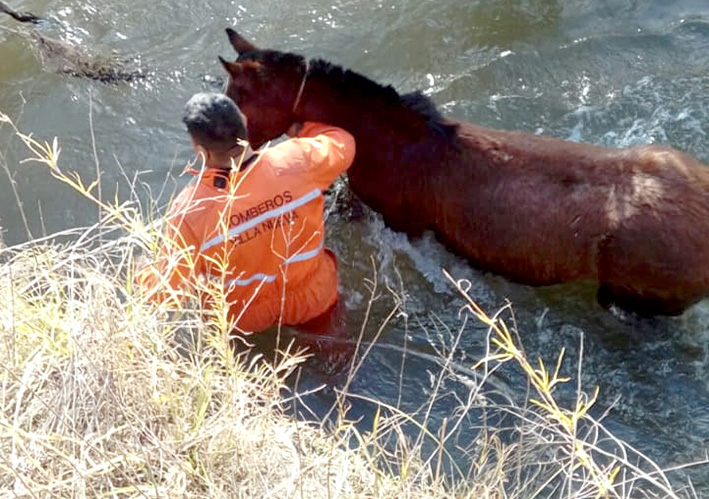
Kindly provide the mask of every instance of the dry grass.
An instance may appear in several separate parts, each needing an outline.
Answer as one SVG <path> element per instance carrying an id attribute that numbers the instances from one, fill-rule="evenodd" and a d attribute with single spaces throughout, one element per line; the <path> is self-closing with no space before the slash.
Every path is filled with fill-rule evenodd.
<path id="1" fill-rule="evenodd" d="M 96 202 L 104 216 L 98 225 L 45 240 L 38 239 L 0 252 L 0 498 L 134 498 L 146 497 L 203 498 L 514 498 L 681 497 L 692 491 L 677 492 L 657 465 L 616 438 L 588 414 L 596 398 L 579 389 L 573 406 L 565 409 L 555 399 L 555 388 L 566 381 L 558 371 L 528 362 L 503 320 L 486 315 L 467 295 L 464 283 L 451 280 L 466 301 L 459 324 L 440 329 L 449 347 L 433 357 L 439 366 L 428 404 L 412 415 L 382 401 L 371 400 L 377 408 L 372 427 L 364 429 L 347 418 L 346 406 L 356 396 L 342 389 L 333 426 L 292 418 L 289 409 L 294 397 L 286 382 L 305 358 L 297 352 L 286 352 L 275 365 L 234 351 L 230 346 L 228 325 L 214 313 L 206 321 L 198 306 L 168 314 L 147 305 L 132 287 L 137 254 L 154 254 L 159 242 L 159 224 L 146 224 L 134 203 L 106 202 L 94 196 L 94 187 L 59 169 L 57 143 L 42 144 L 16 130 L 31 150 L 32 159 L 46 165 L 54 177 Z M 482 321 L 488 328 L 488 350 L 473 370 L 455 364 L 457 344 L 468 320 Z M 503 394 L 496 388 L 495 372 L 513 361 L 526 374 L 533 394 Z M 431 410 L 452 383 L 464 387 L 465 395 L 441 426 L 432 424 Z M 364 324 L 368 327 L 384 328 L 387 324 Z M 461 443 L 472 433 L 472 444 Z"/>

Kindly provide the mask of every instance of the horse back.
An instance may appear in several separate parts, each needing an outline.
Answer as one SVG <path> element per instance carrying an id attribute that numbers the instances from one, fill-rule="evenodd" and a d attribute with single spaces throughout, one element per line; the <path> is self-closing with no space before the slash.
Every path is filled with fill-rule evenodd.
<path id="1" fill-rule="evenodd" d="M 528 284 L 541 285 L 586 278 L 599 279 L 610 272 L 602 267 L 618 260 L 649 262 L 670 259 L 669 266 L 709 264 L 709 220 L 705 215 L 709 213 L 709 169 L 688 155 L 673 149 L 656 146 L 641 146 L 624 149 L 607 148 L 518 132 L 499 131 L 462 123 L 458 129 L 456 153 L 440 166 L 446 171 L 439 176 L 440 184 L 434 187 L 439 201 L 436 232 L 458 251 L 466 255 L 479 266 Z M 687 242 L 686 250 L 677 250 L 677 239 Z M 622 255 L 609 256 L 614 248 L 623 248 Z"/>

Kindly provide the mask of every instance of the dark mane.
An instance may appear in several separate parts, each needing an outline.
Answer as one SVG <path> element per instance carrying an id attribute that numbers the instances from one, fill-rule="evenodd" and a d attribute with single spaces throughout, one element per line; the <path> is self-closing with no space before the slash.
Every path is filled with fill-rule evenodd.
<path id="1" fill-rule="evenodd" d="M 241 62 L 247 60 L 259 61 L 267 65 L 282 66 L 302 66 L 305 60 L 304 57 L 296 54 L 271 50 L 258 50 L 256 51 L 246 52 L 239 55 L 236 62 Z"/>
<path id="2" fill-rule="evenodd" d="M 405 94 L 400 97 L 401 104 L 406 107 L 420 114 L 425 117 L 427 121 L 432 121 L 441 122 L 443 119 L 434 102 L 420 91 L 417 91 Z"/>
<path id="3" fill-rule="evenodd" d="M 452 137 L 456 135 L 457 125 L 446 123 L 443 117 L 438 110 L 434 102 L 420 91 L 416 91 L 411 93 L 405 94 L 400 97 L 401 105 L 414 111 L 422 116 L 431 130 L 441 135 Z"/>
<path id="4" fill-rule="evenodd" d="M 354 95 L 367 99 L 379 99 L 384 105 L 397 106 L 411 110 L 422 117 L 430 129 L 440 135 L 451 136 L 455 134 L 456 126 L 445 123 L 443 118 L 433 101 L 419 91 L 401 95 L 390 85 L 384 86 L 362 75 L 351 70 L 345 70 L 341 67 L 320 59 L 310 60 L 310 70 L 312 74 L 322 75 L 337 84 L 343 94 L 350 97 Z"/>
<path id="5" fill-rule="evenodd" d="M 399 104 L 399 95 L 392 86 L 383 86 L 360 74 L 350 70 L 345 70 L 340 66 L 333 64 L 321 59 L 314 59 L 310 61 L 310 68 L 311 74 L 322 75 L 330 81 L 337 84 L 337 88 L 344 94 L 348 96 L 359 96 L 363 98 L 380 100 L 383 104 L 395 106 Z"/>
<path id="6" fill-rule="evenodd" d="M 309 63 L 309 70 L 312 75 L 320 75 L 334 84 L 332 88 L 337 88 L 347 99 L 356 96 L 365 99 L 377 99 L 384 105 L 403 108 L 412 111 L 420 116 L 432 132 L 440 136 L 451 137 L 455 136 L 457 125 L 446 123 L 433 101 L 419 91 L 401 95 L 390 85 L 384 86 L 356 72 L 331 63 L 322 59 L 311 59 Z M 297 54 L 272 50 L 245 52 L 238 57 L 237 61 L 251 60 L 263 62 L 267 66 L 284 67 L 282 66 L 303 67 L 305 58 Z"/>

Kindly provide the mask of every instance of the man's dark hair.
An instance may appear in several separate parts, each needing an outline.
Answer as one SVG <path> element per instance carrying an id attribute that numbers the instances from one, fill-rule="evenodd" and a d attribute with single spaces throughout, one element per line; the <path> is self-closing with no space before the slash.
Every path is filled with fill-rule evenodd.
<path id="1" fill-rule="evenodd" d="M 238 106 L 227 95 L 216 93 L 197 93 L 191 97 L 185 106 L 182 120 L 185 124 L 189 133 L 198 144 L 208 149 L 220 152 L 225 152 L 237 145 L 237 139 L 247 139 L 247 131 Z"/>

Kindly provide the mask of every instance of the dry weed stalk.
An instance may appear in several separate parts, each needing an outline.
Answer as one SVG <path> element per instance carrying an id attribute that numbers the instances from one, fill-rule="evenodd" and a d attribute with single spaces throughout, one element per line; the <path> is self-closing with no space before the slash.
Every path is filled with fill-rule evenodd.
<path id="1" fill-rule="evenodd" d="M 536 368 L 517 345 L 515 338 L 505 322 L 497 316 L 491 317 L 482 310 L 468 294 L 469 283 L 455 280 L 444 270 L 445 275 L 467 302 L 462 310 L 471 314 L 489 329 L 488 338 L 490 346 L 488 354 L 475 365 L 474 370 L 483 368 L 486 373 L 492 372 L 502 364 L 513 361 L 521 368 L 537 396 L 528 400 L 537 410 L 519 412 L 521 421 L 520 432 L 536 436 L 554 457 L 550 461 L 557 469 L 547 480 L 542 480 L 537 490 L 527 497 L 543 496 L 555 487 L 567 497 L 614 498 L 645 496 L 678 497 L 664 471 L 643 454 L 616 438 L 588 413 L 598 398 L 599 388 L 595 387 L 591 396 L 579 390 L 573 407 L 569 409 L 563 407 L 558 403 L 554 392 L 557 386 L 571 380 L 560 375 L 565 349 L 560 352 L 554 370 L 550 372 L 540 358 Z M 706 464 L 705 460 L 691 465 Z"/>

